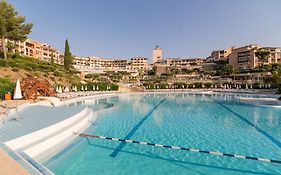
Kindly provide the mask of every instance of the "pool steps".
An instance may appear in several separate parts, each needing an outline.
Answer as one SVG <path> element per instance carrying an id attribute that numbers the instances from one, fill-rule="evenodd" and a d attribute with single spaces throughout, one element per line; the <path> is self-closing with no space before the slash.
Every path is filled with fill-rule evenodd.
<path id="1" fill-rule="evenodd" d="M 74 132 L 81 132 L 85 130 L 91 123 L 96 117 L 91 109 L 86 108 L 77 114 L 65 120 L 58 123 L 34 132 L 17 138 L 9 141 L 5 142 L 3 146 L 7 150 L 14 155 L 15 159 L 22 162 L 21 164 L 30 171 L 29 172 L 33 174 L 46 175 L 55 175 L 38 161 L 48 156 L 61 149 L 73 139 L 75 138 Z"/>
<path id="2" fill-rule="evenodd" d="M 62 141 L 66 141 L 70 138 L 73 137 L 73 132 L 77 132 L 85 130 L 90 125 L 89 121 L 90 119 L 89 118 L 93 116 L 93 112 L 88 110 L 87 109 L 87 113 L 86 113 L 84 118 L 80 121 L 71 126 L 67 129 L 49 138 L 44 141 L 29 148 L 23 151 L 23 152 L 31 157 L 36 159 L 45 156 L 47 156 L 47 154 L 51 154 L 53 150 L 53 151 L 58 150 L 53 148 L 61 147 L 66 144 L 68 143 Z"/>
<path id="3" fill-rule="evenodd" d="M 86 108 L 77 114 L 67 119 L 50 126 L 39 130 L 34 132 L 17 138 L 6 142 L 4 144 L 13 150 L 17 150 L 21 148 L 27 147 L 27 146 L 43 140 L 61 131 L 67 127 L 78 121 L 80 119 L 84 117 L 87 113 L 88 108 Z"/>

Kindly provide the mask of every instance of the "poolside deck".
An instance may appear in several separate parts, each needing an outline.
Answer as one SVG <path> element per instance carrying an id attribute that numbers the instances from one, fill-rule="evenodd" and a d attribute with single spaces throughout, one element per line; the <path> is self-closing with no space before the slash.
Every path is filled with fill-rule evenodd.
<path id="1" fill-rule="evenodd" d="M 0 170 L 1 174 L 10 175 L 29 175 L 29 173 L 23 168 L 14 160 L 6 153 L 1 149 L 0 150 Z"/>

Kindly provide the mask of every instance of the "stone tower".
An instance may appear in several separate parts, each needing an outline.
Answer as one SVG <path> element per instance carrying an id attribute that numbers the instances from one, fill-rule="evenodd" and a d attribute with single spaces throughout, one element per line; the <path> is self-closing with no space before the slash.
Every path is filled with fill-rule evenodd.
<path id="1" fill-rule="evenodd" d="M 153 50 L 153 64 L 162 63 L 163 59 L 162 54 L 162 49 L 157 45 Z"/>

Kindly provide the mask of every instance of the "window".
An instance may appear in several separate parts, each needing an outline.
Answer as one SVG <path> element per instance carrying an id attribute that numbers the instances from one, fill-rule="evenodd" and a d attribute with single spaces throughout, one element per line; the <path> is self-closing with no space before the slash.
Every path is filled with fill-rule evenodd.
<path id="1" fill-rule="evenodd" d="M 238 53 L 238 63 L 242 63 L 249 62 L 250 54 L 250 52 L 248 51 L 244 52 L 242 52 Z"/>

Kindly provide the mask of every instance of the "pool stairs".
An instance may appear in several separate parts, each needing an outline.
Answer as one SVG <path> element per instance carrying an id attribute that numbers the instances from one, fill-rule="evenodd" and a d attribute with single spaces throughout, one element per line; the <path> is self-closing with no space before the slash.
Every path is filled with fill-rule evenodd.
<path id="1" fill-rule="evenodd" d="M 54 173 L 50 171 L 43 165 L 38 161 L 43 160 L 59 151 L 60 150 L 69 143 L 75 138 L 77 137 L 74 133 L 83 131 L 88 128 L 95 119 L 96 115 L 92 110 L 86 107 L 81 111 L 75 115 L 67 119 L 50 126 L 12 140 L 5 142 L 3 146 L 4 146 L 6 150 L 13 154 L 15 159 L 22 159 L 25 163 L 28 162 L 33 168 L 37 170 L 37 174 L 33 169 L 32 174 L 50 175 Z"/>

